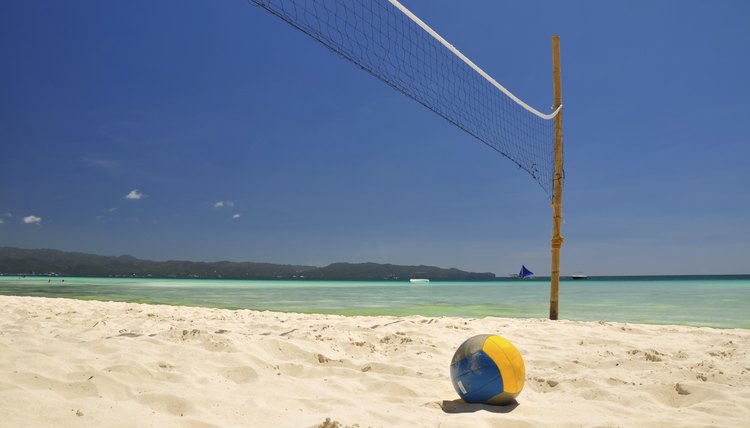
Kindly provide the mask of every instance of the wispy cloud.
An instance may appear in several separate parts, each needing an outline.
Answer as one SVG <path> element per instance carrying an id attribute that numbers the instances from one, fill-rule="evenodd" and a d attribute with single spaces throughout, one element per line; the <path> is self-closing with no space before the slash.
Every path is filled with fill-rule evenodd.
<path id="1" fill-rule="evenodd" d="M 1 214 L 0 215 L 0 216 L 9 218 L 13 217 L 12 213 L 8 212 L 5 213 Z"/>
<path id="2" fill-rule="evenodd" d="M 108 172 L 114 172 L 118 170 L 118 166 L 116 162 L 110 160 L 91 157 L 80 158 L 82 162 L 90 166 L 104 170 Z"/>
<path id="3" fill-rule="evenodd" d="M 119 209 L 116 207 L 112 207 L 114 208 L 109 208 L 107 211 L 111 213 L 116 211 Z"/>
<path id="4" fill-rule="evenodd" d="M 125 199 L 134 200 L 139 200 L 145 197 L 148 197 L 137 189 L 135 189 L 131 191 L 125 196 Z"/>
<path id="5" fill-rule="evenodd" d="M 234 207 L 234 205 L 235 205 L 233 201 L 219 201 L 214 204 L 214 208 Z"/>
<path id="6" fill-rule="evenodd" d="M 31 215 L 23 217 L 23 222 L 27 224 L 40 224 L 42 220 L 42 218 L 34 215 Z"/>
<path id="7" fill-rule="evenodd" d="M 237 219 L 241 217 L 241 214 L 237 213 L 238 214 L 234 214 L 232 217 L 233 219 Z"/>
<path id="8" fill-rule="evenodd" d="M 0 225 L 5 224 L 5 222 L 1 217 L 0 220 Z"/>

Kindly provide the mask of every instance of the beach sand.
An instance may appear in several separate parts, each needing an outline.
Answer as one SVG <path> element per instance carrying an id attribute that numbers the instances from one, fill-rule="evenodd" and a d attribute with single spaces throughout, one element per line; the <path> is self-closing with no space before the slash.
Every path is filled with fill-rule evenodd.
<path id="1" fill-rule="evenodd" d="M 0 425 L 4 427 L 389 427 L 448 427 L 687 426 L 750 427 L 750 330 L 528 319 L 428 317 L 348 317 L 24 297 L 0 297 Z M 526 384 L 517 405 L 501 407 L 462 403 L 454 391 L 449 376 L 449 364 L 455 350 L 466 338 L 483 333 L 498 334 L 512 341 L 523 354 L 527 372 Z"/>

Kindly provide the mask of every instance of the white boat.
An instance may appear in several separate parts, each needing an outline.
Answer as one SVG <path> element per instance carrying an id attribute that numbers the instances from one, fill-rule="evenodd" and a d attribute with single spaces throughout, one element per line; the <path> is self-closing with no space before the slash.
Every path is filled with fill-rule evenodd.
<path id="1" fill-rule="evenodd" d="M 430 281 L 429 279 L 419 278 L 412 278 L 408 281 L 410 281 L 410 283 L 420 285 L 427 285 Z"/>
<path id="2" fill-rule="evenodd" d="M 572 273 L 571 278 L 574 280 L 583 280 L 588 279 L 588 276 L 585 274 L 581 272 L 577 272 L 573 274 Z"/>

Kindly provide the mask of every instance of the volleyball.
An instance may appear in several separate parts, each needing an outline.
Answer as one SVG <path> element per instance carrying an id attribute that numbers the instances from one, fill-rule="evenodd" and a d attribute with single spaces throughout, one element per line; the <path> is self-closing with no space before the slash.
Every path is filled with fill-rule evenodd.
<path id="1" fill-rule="evenodd" d="M 451 380 L 456 391 L 464 401 L 472 403 L 483 403 L 497 405 L 505 405 L 513 403 L 522 390 L 525 380 L 525 366 L 520 352 L 511 342 L 497 335 L 477 335 L 460 344 L 453 357 L 450 368 Z"/>

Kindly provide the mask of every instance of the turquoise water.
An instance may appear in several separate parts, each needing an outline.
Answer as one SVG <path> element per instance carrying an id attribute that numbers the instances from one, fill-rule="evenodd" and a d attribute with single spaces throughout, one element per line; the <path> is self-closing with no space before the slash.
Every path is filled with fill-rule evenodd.
<path id="1" fill-rule="evenodd" d="M 279 281 L 181 279 L 20 277 L 0 277 L 0 295 L 59 297 L 87 300 L 101 300 L 224 308 L 352 315 L 412 315 L 477 317 L 492 316 L 530 318 L 546 318 L 549 310 L 549 280 L 502 280 L 482 282 L 432 282 L 428 285 L 412 285 L 405 281 Z M 597 320 L 641 323 L 750 328 L 750 275 L 704 277 L 625 277 L 593 278 L 583 281 L 562 281 L 560 287 L 560 319 L 591 321 Z"/>

